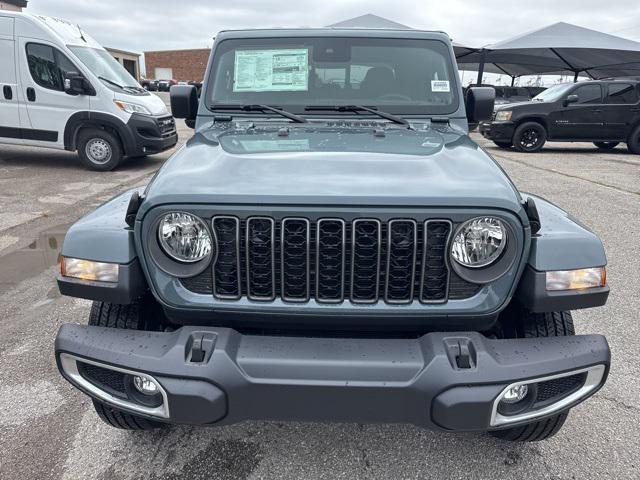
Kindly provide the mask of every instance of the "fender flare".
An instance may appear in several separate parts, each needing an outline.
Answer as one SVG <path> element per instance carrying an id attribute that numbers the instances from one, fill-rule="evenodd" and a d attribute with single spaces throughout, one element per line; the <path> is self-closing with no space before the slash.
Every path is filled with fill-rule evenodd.
<path id="1" fill-rule="evenodd" d="M 135 150 L 135 141 L 129 127 L 120 118 L 106 113 L 87 111 L 80 111 L 75 113 L 68 119 L 65 127 L 63 137 L 65 150 L 74 151 L 77 149 L 77 141 L 78 133 L 81 129 L 86 127 L 103 128 L 108 127 L 116 132 L 121 142 L 124 154 L 126 155 Z"/>

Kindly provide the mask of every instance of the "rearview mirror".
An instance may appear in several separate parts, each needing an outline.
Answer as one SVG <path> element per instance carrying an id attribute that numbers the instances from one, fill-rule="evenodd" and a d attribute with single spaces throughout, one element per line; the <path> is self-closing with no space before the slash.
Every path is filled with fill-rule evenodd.
<path id="1" fill-rule="evenodd" d="M 64 80 L 64 90 L 66 94 L 73 95 L 81 95 L 87 93 L 86 82 L 85 78 L 81 74 L 77 72 L 66 72 Z"/>
<path id="2" fill-rule="evenodd" d="M 495 90 L 491 87 L 470 87 L 467 92 L 465 100 L 465 104 L 468 122 L 473 123 L 491 119 L 493 113 L 495 101 Z"/>
<path id="3" fill-rule="evenodd" d="M 575 94 L 571 94 L 566 98 L 564 102 L 565 106 L 566 106 L 570 104 L 577 103 L 579 100 L 579 96 Z"/>
<path id="4" fill-rule="evenodd" d="M 176 118 L 182 118 L 186 120 L 187 126 L 194 128 L 198 107 L 198 95 L 197 88 L 192 85 L 173 85 L 170 90 L 170 100 L 172 115 Z"/>

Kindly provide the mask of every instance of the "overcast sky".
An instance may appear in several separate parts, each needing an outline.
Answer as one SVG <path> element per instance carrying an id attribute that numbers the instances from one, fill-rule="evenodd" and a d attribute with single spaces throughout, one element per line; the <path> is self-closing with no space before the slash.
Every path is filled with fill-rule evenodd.
<path id="1" fill-rule="evenodd" d="M 537 0 L 532 2 L 524 0 L 393 0 L 133 0 L 30 0 L 28 6 L 29 12 L 64 18 L 79 24 L 104 46 L 140 52 L 154 50 L 210 47 L 217 31 L 225 29 L 268 27 L 321 27 L 367 13 L 372 13 L 415 28 L 446 31 L 455 41 L 473 46 L 481 46 L 498 41 L 559 21 L 563 21 L 640 41 L 640 0 Z"/>
<path id="2" fill-rule="evenodd" d="M 559 21 L 564 21 L 640 41 L 640 0 L 537 0 L 532 2 L 521 0 L 476 1 L 450 0 L 225 0 L 207 1 L 185 0 L 29 0 L 28 11 L 67 19 L 79 24 L 103 45 L 133 51 L 208 47 L 217 31 L 227 29 L 283 26 L 288 27 L 323 26 L 367 13 L 372 13 L 415 28 L 442 30 L 448 33 L 454 40 L 474 46 L 480 46 Z"/>

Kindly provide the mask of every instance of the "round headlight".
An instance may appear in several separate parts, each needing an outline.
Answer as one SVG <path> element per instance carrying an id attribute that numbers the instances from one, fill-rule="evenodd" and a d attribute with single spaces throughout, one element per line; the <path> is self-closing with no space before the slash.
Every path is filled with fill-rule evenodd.
<path id="1" fill-rule="evenodd" d="M 209 255 L 212 249 L 212 242 L 210 234 L 206 226 L 202 220 L 195 216 L 187 213 L 179 212 L 173 212 L 165 215 L 159 223 L 158 234 L 160 244 L 165 253 L 177 261 L 189 263 L 200 261 Z"/>
<path id="2" fill-rule="evenodd" d="M 461 226 L 457 231 L 452 243 L 451 250 L 451 256 L 456 262 L 465 267 L 474 268 L 478 268 L 488 266 L 497 260 L 504 250 L 507 242 L 507 229 L 502 221 L 493 217 L 479 217 L 468 221 Z"/>

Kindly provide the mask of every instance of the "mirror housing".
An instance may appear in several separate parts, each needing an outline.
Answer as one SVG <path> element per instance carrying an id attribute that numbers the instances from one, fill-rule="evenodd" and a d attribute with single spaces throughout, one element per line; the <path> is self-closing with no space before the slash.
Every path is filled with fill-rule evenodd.
<path id="1" fill-rule="evenodd" d="M 198 107 L 198 95 L 197 88 L 193 85 L 175 85 L 170 88 L 170 102 L 172 114 L 175 118 L 182 118 L 186 120 L 187 125 L 193 128 L 195 125 Z"/>
<path id="2" fill-rule="evenodd" d="M 71 72 L 66 72 L 64 80 L 64 89 L 65 93 L 75 96 L 77 95 L 90 94 L 93 89 L 88 84 L 83 75 L 78 72 L 73 71 Z"/>
<path id="3" fill-rule="evenodd" d="M 568 95 L 566 99 L 564 101 L 564 106 L 568 106 L 570 104 L 577 103 L 579 100 L 579 96 L 574 94 L 570 94 L 572 95 Z"/>
<path id="4" fill-rule="evenodd" d="M 491 87 L 469 87 L 465 99 L 465 105 L 467 116 L 469 123 L 476 123 L 485 120 L 490 120 L 493 114 L 495 101 L 495 90 Z"/>

